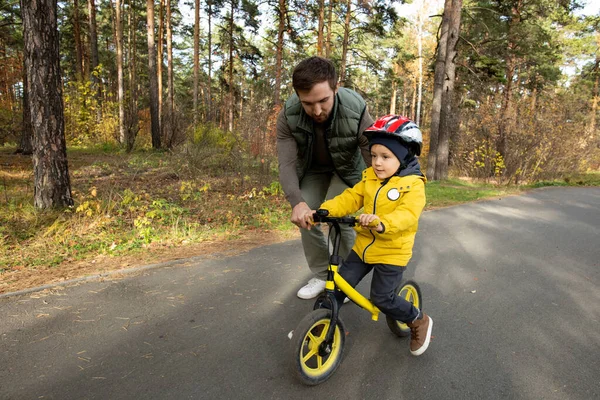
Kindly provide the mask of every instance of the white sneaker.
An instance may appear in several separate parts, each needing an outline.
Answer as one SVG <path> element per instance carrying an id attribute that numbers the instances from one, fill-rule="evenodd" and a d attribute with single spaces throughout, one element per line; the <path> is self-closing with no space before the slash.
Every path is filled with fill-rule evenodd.
<path id="1" fill-rule="evenodd" d="M 316 278 L 311 278 L 309 282 L 298 291 L 297 296 L 302 299 L 311 299 L 317 297 L 325 288 L 326 281 Z"/>

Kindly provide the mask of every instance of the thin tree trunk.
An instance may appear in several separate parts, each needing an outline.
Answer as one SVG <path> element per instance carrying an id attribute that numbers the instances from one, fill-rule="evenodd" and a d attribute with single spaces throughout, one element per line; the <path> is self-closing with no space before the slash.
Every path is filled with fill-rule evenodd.
<path id="1" fill-rule="evenodd" d="M 402 115 L 404 115 L 404 117 L 407 113 L 407 95 L 406 84 L 404 84 L 403 87 L 403 91 L 402 110 Z"/>
<path id="2" fill-rule="evenodd" d="M 168 90 L 167 107 L 167 123 L 166 132 L 167 140 L 166 144 L 169 149 L 173 146 L 174 128 L 174 111 L 175 113 L 174 100 L 173 62 L 172 39 L 172 23 L 171 0 L 166 0 L 166 6 L 167 18 L 166 22 L 167 46 L 167 56 L 168 68 L 167 73 L 168 83 L 167 92 Z"/>
<path id="3" fill-rule="evenodd" d="M 282 63 L 284 43 L 285 22 L 286 14 L 287 14 L 286 7 L 286 0 L 279 0 L 279 10 L 278 33 L 278 37 L 276 51 L 275 79 L 274 98 L 274 103 L 276 106 L 280 104 L 281 76 L 282 76 Z"/>
<path id="4" fill-rule="evenodd" d="M 234 2 L 235 1 L 231 0 L 229 27 L 229 69 L 228 73 L 229 89 L 229 98 L 227 106 L 229 110 L 228 115 L 228 126 L 230 131 L 233 131 L 233 119 L 234 97 L 233 74 L 233 45 L 234 47 L 233 38 L 234 16 Z"/>
<path id="5" fill-rule="evenodd" d="M 397 93 L 397 83 L 395 79 L 393 79 L 392 82 L 392 92 L 390 102 L 389 114 L 396 114 Z"/>
<path id="6" fill-rule="evenodd" d="M 127 129 L 127 136 L 126 151 L 130 153 L 133 148 L 138 131 L 138 105 L 136 63 L 136 19 L 135 0 L 129 0 L 129 9 L 128 20 L 129 18 L 128 31 L 129 59 L 129 86 L 130 98 L 129 107 L 130 113 Z"/>
<path id="7" fill-rule="evenodd" d="M 347 0 L 346 5 L 347 6 L 345 18 L 343 43 L 341 64 L 340 67 L 340 86 L 344 86 L 346 78 L 346 68 L 347 56 L 349 41 L 349 37 L 351 14 L 351 0 Z"/>
<path id="8" fill-rule="evenodd" d="M 515 29 L 520 23 L 521 19 L 521 8 L 522 4 L 520 0 L 516 6 L 512 8 L 512 15 L 509 24 L 507 52 L 505 73 L 507 81 L 504 90 L 504 94 L 501 105 L 500 114 L 500 121 L 498 130 L 497 151 L 503 157 L 506 166 L 507 140 L 507 134 L 512 130 L 513 110 L 512 112 L 513 104 L 512 100 L 513 82 L 515 76 L 516 62 L 514 53 L 516 46 L 514 41 Z"/>
<path id="9" fill-rule="evenodd" d="M 62 83 L 60 69 L 59 36 L 57 25 L 57 0 L 30 0 L 23 2 L 22 14 L 25 43 L 26 68 L 31 120 L 33 131 L 34 203 L 36 208 L 41 209 L 67 207 L 73 205 L 68 167 L 64 129 L 64 114 L 62 94 Z"/>
<path id="10" fill-rule="evenodd" d="M 165 0 L 159 0 L 159 16 L 157 56 L 157 68 L 158 90 L 158 105 L 159 121 L 162 135 L 163 131 L 163 125 L 164 124 L 163 117 L 163 62 L 164 58 L 163 54 L 164 48 L 163 44 L 164 42 L 164 4 Z"/>
<path id="11" fill-rule="evenodd" d="M 121 144 L 126 144 L 125 123 L 124 92 L 123 61 L 123 35 L 122 12 L 122 0 L 115 0 L 115 14 L 116 36 L 115 40 L 116 44 L 117 54 L 117 97 L 119 113 L 119 120 L 118 124 L 119 130 L 119 139 Z"/>
<path id="12" fill-rule="evenodd" d="M 412 81 L 412 93 L 411 110 L 411 114 L 410 119 L 414 121 L 418 118 L 416 118 L 417 109 L 416 111 L 417 105 L 418 79 L 417 77 L 414 77 Z"/>
<path id="13" fill-rule="evenodd" d="M 417 23 L 418 27 L 417 39 L 418 43 L 418 88 L 417 105 L 416 116 L 414 122 L 418 125 L 420 125 L 421 117 L 422 90 L 423 82 L 423 65 L 422 42 L 422 36 L 423 34 L 422 29 L 423 25 L 424 1 L 423 1 L 417 17 L 418 19 Z"/>
<path id="14" fill-rule="evenodd" d="M 212 90 L 212 4 L 213 6 L 212 0 L 208 0 L 208 58 L 208 74 L 207 97 L 207 113 L 209 121 L 213 121 L 213 113 Z"/>
<path id="15" fill-rule="evenodd" d="M 595 76 L 593 89 L 592 96 L 592 104 L 591 108 L 590 113 L 589 123 L 587 127 L 587 131 L 589 139 L 591 139 L 595 136 L 596 126 L 597 113 L 600 94 L 599 84 L 600 76 L 600 56 L 597 56 L 595 65 L 593 71 Z"/>
<path id="16" fill-rule="evenodd" d="M 195 0 L 194 21 L 194 62 L 193 73 L 194 77 L 193 90 L 193 118 L 194 128 L 198 125 L 198 100 L 199 78 L 199 43 L 200 21 L 200 0 Z"/>
<path id="17" fill-rule="evenodd" d="M 450 12 L 452 5 L 452 0 L 445 0 L 444 11 L 440 29 L 434 75 L 434 85 L 431 116 L 430 135 L 430 146 L 427 165 L 427 175 L 430 180 L 435 180 L 439 179 L 435 175 L 437 159 L 439 133 L 442 102 L 443 88 L 445 76 L 445 68 L 448 33 L 450 21 Z"/>
<path id="18" fill-rule="evenodd" d="M 452 5 L 447 43 L 447 50 L 445 66 L 445 74 L 446 78 L 444 82 L 441 113 L 436 166 L 435 177 L 440 180 L 447 179 L 448 175 L 449 153 L 449 140 L 453 125 L 453 99 L 456 74 L 456 67 L 455 60 L 457 53 L 457 46 L 459 38 L 462 6 L 462 0 L 453 0 Z"/>
<path id="19" fill-rule="evenodd" d="M 90 48 L 90 60 L 91 80 L 95 89 L 95 95 L 97 103 L 96 108 L 96 122 L 99 123 L 102 117 L 102 90 L 101 81 L 99 78 L 97 69 L 99 65 L 98 46 L 96 19 L 96 11 L 95 0 L 88 0 L 88 14 L 89 26 Z"/>
<path id="20" fill-rule="evenodd" d="M 325 44 L 325 58 L 329 58 L 331 54 L 331 39 L 333 20 L 333 8 L 335 0 L 329 0 L 328 11 L 327 34 Z"/>
<path id="21" fill-rule="evenodd" d="M 156 63 L 157 59 L 156 54 L 154 30 L 155 29 L 154 18 L 154 0 L 146 0 L 147 16 L 147 31 L 148 53 L 148 61 L 149 69 L 148 74 L 150 94 L 151 138 L 152 136 L 152 147 L 155 149 L 160 149 L 161 144 L 158 99 L 158 93 L 157 70 Z"/>
<path id="22" fill-rule="evenodd" d="M 19 146 L 16 152 L 25 155 L 33 155 L 33 133 L 31 121 L 29 98 L 28 80 L 27 67 L 26 62 L 28 58 L 27 53 L 27 45 L 24 49 L 23 60 L 23 103 L 22 107 L 23 113 L 23 128 L 20 141 Z M 24 43 L 27 43 L 28 39 L 28 32 L 24 30 L 23 32 L 24 38 Z M 23 10 L 22 0 L 21 2 L 21 10 Z"/>
<path id="23" fill-rule="evenodd" d="M 323 38 L 324 30 L 324 17 L 325 11 L 324 4 L 324 0 L 318 0 L 318 20 L 317 43 L 317 55 L 322 57 L 323 53 L 323 48 L 324 36 Z M 280 0 L 281 4 L 282 0 Z"/>
<path id="24" fill-rule="evenodd" d="M 75 43 L 76 59 L 76 77 L 77 81 L 83 81 L 83 48 L 81 38 L 80 20 L 79 9 L 79 4 L 78 0 L 73 0 L 73 31 Z"/>

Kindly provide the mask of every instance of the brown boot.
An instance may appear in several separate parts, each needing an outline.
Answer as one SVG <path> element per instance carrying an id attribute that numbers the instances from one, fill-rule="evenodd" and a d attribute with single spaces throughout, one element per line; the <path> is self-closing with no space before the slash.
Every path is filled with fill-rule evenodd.
<path id="1" fill-rule="evenodd" d="M 432 330 L 433 320 L 429 316 L 422 312 L 422 319 L 417 319 L 411 323 L 407 324 L 411 331 L 410 350 L 412 355 L 418 356 L 424 353 L 427 349 L 429 345 Z"/>

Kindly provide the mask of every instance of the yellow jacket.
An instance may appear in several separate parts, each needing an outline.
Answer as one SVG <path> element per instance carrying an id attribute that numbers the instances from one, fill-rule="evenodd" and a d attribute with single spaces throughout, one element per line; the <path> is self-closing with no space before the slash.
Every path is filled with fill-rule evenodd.
<path id="1" fill-rule="evenodd" d="M 400 266 L 406 266 L 411 258 L 416 233 L 418 229 L 418 220 L 426 203 L 425 188 L 426 178 L 418 175 L 393 176 L 382 186 L 383 181 L 376 176 L 371 166 L 370 167 L 363 171 L 362 180 L 353 187 L 347 189 L 342 193 L 334 198 L 323 203 L 320 208 L 328 210 L 331 216 L 340 217 L 352 214 L 364 207 L 364 214 L 376 214 L 380 219 L 385 229 L 381 233 L 358 226 L 354 228 L 358 234 L 353 249 L 366 264 L 388 264 Z"/>

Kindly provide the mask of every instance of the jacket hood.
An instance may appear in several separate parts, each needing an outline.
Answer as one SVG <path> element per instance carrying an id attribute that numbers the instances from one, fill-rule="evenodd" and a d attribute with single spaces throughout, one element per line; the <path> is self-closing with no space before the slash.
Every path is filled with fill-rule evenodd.
<path id="1" fill-rule="evenodd" d="M 406 168 L 400 169 L 395 175 L 402 177 L 404 176 L 413 175 L 424 176 L 420 168 L 420 164 L 417 158 L 413 156 L 412 158 L 408 160 L 406 164 Z"/>

